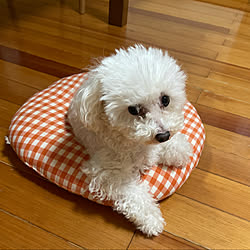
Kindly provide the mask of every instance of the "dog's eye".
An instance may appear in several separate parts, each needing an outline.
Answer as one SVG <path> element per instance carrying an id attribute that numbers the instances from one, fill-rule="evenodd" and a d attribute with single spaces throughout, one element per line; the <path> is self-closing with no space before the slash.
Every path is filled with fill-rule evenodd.
<path id="1" fill-rule="evenodd" d="M 129 105 L 128 110 L 131 115 L 138 115 L 139 113 L 139 108 L 136 106 L 130 106 Z"/>
<path id="2" fill-rule="evenodd" d="M 163 106 L 166 107 L 169 105 L 170 101 L 170 100 L 169 96 L 165 95 L 161 97 L 161 101 Z"/>

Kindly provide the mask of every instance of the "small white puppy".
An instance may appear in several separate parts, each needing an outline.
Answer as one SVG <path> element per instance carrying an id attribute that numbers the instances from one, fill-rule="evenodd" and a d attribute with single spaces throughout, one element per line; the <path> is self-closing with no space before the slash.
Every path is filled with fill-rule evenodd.
<path id="1" fill-rule="evenodd" d="M 83 164 L 82 171 L 89 177 L 89 191 L 100 199 L 109 199 L 114 201 L 114 210 L 125 215 L 136 227 L 149 236 L 156 235 L 162 232 L 165 223 L 158 204 L 149 192 L 149 187 L 140 181 L 141 173 L 160 163 L 178 167 L 185 166 L 188 162 L 192 153 L 192 148 L 184 135 L 178 132 L 183 126 L 184 119 L 183 108 L 186 101 L 185 88 L 185 81 L 186 77 L 174 59 L 160 49 L 152 48 L 147 49 L 141 45 L 136 45 L 127 49 L 116 50 L 116 54 L 103 59 L 98 66 L 88 72 L 86 81 L 82 84 L 71 102 L 68 113 L 68 118 L 73 130 L 74 134 L 79 142 L 86 147 L 91 159 Z"/>

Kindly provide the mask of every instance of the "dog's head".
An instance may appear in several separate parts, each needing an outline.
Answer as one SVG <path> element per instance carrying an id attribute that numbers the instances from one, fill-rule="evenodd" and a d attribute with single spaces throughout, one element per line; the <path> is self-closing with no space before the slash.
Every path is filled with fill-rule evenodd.
<path id="1" fill-rule="evenodd" d="M 182 111 L 186 101 L 185 88 L 185 81 L 186 77 L 174 59 L 160 49 L 151 48 L 147 49 L 141 45 L 137 45 L 126 50 L 123 49 L 117 50 L 115 55 L 103 59 L 97 67 L 89 72 L 87 81 L 82 86 L 78 93 L 80 101 L 79 108 L 83 123 L 90 129 L 97 131 L 103 124 L 108 122 L 108 127 L 113 130 L 117 130 L 128 139 L 144 143 L 155 143 L 167 141 L 171 136 L 181 129 L 184 120 Z"/>

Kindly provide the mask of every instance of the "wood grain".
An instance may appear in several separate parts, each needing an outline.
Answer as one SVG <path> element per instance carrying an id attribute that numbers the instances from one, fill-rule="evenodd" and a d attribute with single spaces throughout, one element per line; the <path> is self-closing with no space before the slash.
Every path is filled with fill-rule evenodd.
<path id="1" fill-rule="evenodd" d="M 224 47 L 220 52 L 217 57 L 217 60 L 223 62 L 225 62 L 231 64 L 237 65 L 244 68 L 249 68 L 250 66 L 250 61 L 248 56 L 245 50 L 232 48 Z M 249 30 L 250 32 L 250 27 Z"/>
<path id="2" fill-rule="evenodd" d="M 213 79 L 208 78 L 204 78 L 190 74 L 188 78 L 188 84 L 201 89 L 206 90 L 220 96 L 232 98 L 240 101 L 250 103 L 250 98 L 249 100 L 250 92 L 249 88 L 242 88 L 238 86 L 235 86 L 227 82 L 218 81 Z"/>
<path id="3" fill-rule="evenodd" d="M 249 116 L 250 94 L 249 90 L 250 72 L 249 56 L 250 46 L 250 5 L 248 0 L 150 0 L 146 1 L 130 0 L 129 4 L 127 26 L 120 28 L 108 24 L 109 0 L 95 0 L 87 1 L 85 15 L 80 15 L 78 11 L 78 1 L 66 0 L 30 0 L 8 1 L 0 0 L 0 177 L 1 192 L 0 201 L 3 214 L 1 218 L 0 247 L 17 249 L 24 248 L 69 248 L 146 249 L 195 249 L 200 248 L 223 249 L 250 249 L 249 209 L 250 121 Z M 140 233 L 123 217 L 113 212 L 111 208 L 101 206 L 69 193 L 48 182 L 19 160 L 9 145 L 5 145 L 4 137 L 7 133 L 12 117 L 21 105 L 34 93 L 47 87 L 58 79 L 81 71 L 93 63 L 92 59 L 107 56 L 113 53 L 115 49 L 129 46 L 137 43 L 162 48 L 175 58 L 188 75 L 187 96 L 199 113 L 205 125 L 206 135 L 205 147 L 197 169 L 191 174 L 190 178 L 176 194 L 160 204 L 167 223 L 164 233 L 158 237 L 147 239 Z"/>
<path id="4" fill-rule="evenodd" d="M 250 135 L 250 120 L 247 118 L 224 111 L 219 110 L 214 108 L 206 107 L 208 106 L 197 104 L 196 102 L 195 106 L 203 122 L 209 125 L 226 130 L 239 134 L 244 135 L 249 137 Z"/>
<path id="5" fill-rule="evenodd" d="M 39 71 L 34 70 L 17 64 L 7 62 L 7 61 L 0 60 L 0 66 L 1 70 L 0 71 L 0 75 L 8 79 L 21 83 L 25 86 L 27 86 L 35 88 L 41 90 L 46 88 L 50 85 L 58 80 L 60 78 L 44 73 L 42 73 L 39 67 Z M 19 63 L 16 60 L 15 63 Z M 15 72 L 15 74 L 12 73 Z"/>
<path id="6" fill-rule="evenodd" d="M 207 76 L 208 76 L 210 72 L 215 72 L 228 75 L 230 77 L 239 78 L 245 80 L 250 80 L 249 70 L 247 68 L 243 68 L 232 64 L 225 63 L 218 61 L 214 60 L 210 60 L 201 56 L 199 57 L 198 57 L 188 54 L 181 53 L 177 51 L 171 51 L 172 56 L 173 56 L 179 60 L 184 63 L 191 63 L 200 67 L 203 68 L 203 67 L 209 69 L 209 72 Z M 195 74 L 199 75 L 198 73 Z"/>
<path id="7" fill-rule="evenodd" d="M 250 220 L 250 214 L 249 210 L 250 202 L 248 198 L 250 197 L 250 190 L 248 186 L 236 182 L 207 172 L 207 171 L 196 169 L 192 174 L 185 184 L 177 193 L 185 196 L 192 199 L 216 208 L 220 210 L 236 216 L 246 220 Z M 248 185 L 250 182 L 250 178 L 248 174 Z"/>
<path id="8" fill-rule="evenodd" d="M 167 223 L 165 228 L 169 232 L 184 238 L 187 238 L 193 242 L 208 248 L 219 249 L 249 249 L 250 243 L 249 233 L 250 227 L 249 222 L 213 208 L 183 196 L 176 194 L 161 203 L 161 208 Z"/>
<path id="9" fill-rule="evenodd" d="M 146 44 L 155 44 L 155 46 L 162 47 L 163 49 L 170 50 L 176 50 L 182 53 L 186 53 L 191 54 L 198 56 L 201 54 L 203 54 L 205 58 L 211 59 L 215 59 L 217 57 L 218 53 L 218 51 L 222 48 L 218 45 L 213 45 L 213 44 L 198 40 L 194 42 L 192 38 L 188 39 L 188 37 L 185 42 L 181 39 L 182 34 L 178 35 L 172 34 L 166 41 L 166 37 L 165 39 L 166 34 L 165 31 L 160 31 L 156 28 L 149 28 L 146 26 L 144 26 L 143 30 L 139 33 L 136 35 L 137 39 Z M 134 25 L 130 25 L 133 29 L 133 30 L 137 29 L 141 26 Z M 129 32 L 128 33 L 129 37 L 130 37 L 134 36 L 131 31 L 131 36 Z M 163 22 L 158 22 L 161 23 Z"/>
<path id="10" fill-rule="evenodd" d="M 250 118 L 250 114 L 249 112 L 250 108 L 250 104 L 245 102 L 240 101 L 235 99 L 218 95 L 209 91 L 204 90 L 201 94 L 197 102 L 199 104 L 227 112 L 229 112 L 233 114 L 237 114 L 244 117 L 249 119 Z"/>
<path id="11" fill-rule="evenodd" d="M 1 221 L 0 225 L 1 235 L 0 248 L 3 249 L 82 249 L 82 248 L 70 243 L 67 241 L 40 228 L 33 225 L 28 222 L 21 219 L 22 218 L 15 217 L 1 210 L 0 211 L 0 219 Z"/>
<path id="12" fill-rule="evenodd" d="M 249 186 L 250 182 L 250 169 L 249 167 L 250 163 L 250 159 L 246 159 L 235 154 L 231 152 L 226 152 L 222 150 L 206 144 L 201 157 L 198 167 L 199 168 L 204 170 L 226 178 Z"/>
<path id="13" fill-rule="evenodd" d="M 0 76 L 0 98 L 7 101 L 15 104 L 20 105 L 24 104 L 27 100 L 29 98 L 39 91 L 39 89 L 34 88 L 27 86 L 24 85 L 16 81 L 11 80 L 4 77 Z"/>
<path id="14" fill-rule="evenodd" d="M 250 11 L 247 12 L 242 12 L 237 15 L 235 22 L 243 23 L 246 24 L 250 24 L 250 18 L 249 18 L 250 16 L 248 12 Z M 238 38 L 238 36 L 235 37 Z"/>
<path id="15" fill-rule="evenodd" d="M 5 150 L 6 145 L 7 147 L 5 140 L 5 136 L 9 135 L 8 134 L 8 130 L 9 129 L 5 128 L 0 127 L 0 139 L 1 137 L 0 142 L 0 160 L 1 162 L 10 163 L 9 156 L 8 158 L 7 152 L 9 152 L 9 149 L 6 153 Z"/>
<path id="16" fill-rule="evenodd" d="M 212 79 L 223 82 L 230 84 L 230 86 L 238 87 L 246 89 L 249 89 L 250 84 L 248 83 L 250 82 L 243 79 L 232 77 L 225 74 L 221 74 L 217 72 L 212 72 L 209 74 L 209 78 Z"/>
<path id="17" fill-rule="evenodd" d="M 1 28 L 2 39 L 0 41 L 2 45 L 8 45 L 8 47 L 17 48 L 21 46 L 22 50 L 28 51 L 32 54 L 44 55 L 49 59 L 64 63 L 65 58 L 64 56 L 69 55 L 69 59 L 68 64 L 78 67 L 77 60 L 78 58 L 82 58 L 86 60 L 85 58 L 92 58 L 99 55 L 98 51 L 90 48 L 86 51 L 86 46 L 81 42 L 70 39 L 65 38 L 64 42 L 58 47 L 59 42 L 60 44 L 60 37 L 53 35 L 47 35 L 46 33 L 42 32 L 37 33 L 37 31 L 35 32 L 29 28 L 24 29 L 12 27 L 11 26 L 7 29 Z M 48 54 L 53 48 L 54 50 L 54 54 Z M 9 43 L 10 39 L 14 39 Z M 31 27 L 35 25 L 30 25 Z M 46 30 L 46 27 L 43 29 Z"/>
<path id="18" fill-rule="evenodd" d="M 238 22 L 237 20 L 239 17 L 239 15 L 234 22 L 230 31 L 230 34 L 234 35 L 236 34 L 240 36 L 240 37 L 242 36 L 246 38 L 249 37 L 249 33 L 250 27 L 248 23 L 242 22 Z M 245 12 L 244 14 L 240 16 L 245 16 Z"/>
<path id="19" fill-rule="evenodd" d="M 233 154 L 237 156 L 239 156 L 246 159 L 250 159 L 250 138 L 245 136 L 244 136 L 228 131 L 208 125 L 205 124 L 206 138 L 206 144 L 204 145 L 208 145 L 223 152 Z"/>
<path id="20" fill-rule="evenodd" d="M 215 27 L 220 26 L 218 27 L 225 28 L 229 28 L 232 23 L 232 17 L 227 19 L 222 15 L 213 16 L 213 20 L 212 18 L 208 18 L 207 14 L 203 12 L 202 16 L 200 11 L 195 10 L 195 4 L 190 8 L 189 9 L 187 4 L 184 8 L 179 8 L 179 4 L 175 1 L 170 1 L 166 4 L 166 8 L 162 8 L 162 2 L 158 1 L 154 1 L 150 0 L 152 1 L 148 1 L 147 5 L 143 4 L 143 2 L 139 1 L 133 1 L 130 5 L 130 7 L 138 8 L 147 11 L 152 11 L 156 13 L 173 16 L 177 18 L 184 18 L 188 20 L 199 22 L 203 24 L 207 24 L 207 26 L 212 25 Z M 182 1 L 183 4 L 186 1 Z"/>
<path id="21" fill-rule="evenodd" d="M 2 99 L 0 99 L 0 110 L 1 116 L 0 123 L 0 127 L 7 128 L 8 128 L 12 119 L 14 115 L 18 110 L 20 107 L 20 105 L 15 104 Z"/>
<path id="22" fill-rule="evenodd" d="M 136 233 L 131 244 L 128 249 L 204 249 L 204 248 L 198 245 L 191 242 L 187 241 L 184 239 L 164 231 L 159 237 L 148 238 L 142 235 L 142 233 L 136 232 Z"/>
<path id="23" fill-rule="evenodd" d="M 190 102 L 195 103 L 196 103 L 198 99 L 200 94 L 201 94 L 202 90 L 198 88 L 188 85 L 186 85 L 186 90 L 187 98 Z"/>
<path id="24" fill-rule="evenodd" d="M 250 51 L 250 46 L 248 42 L 248 38 L 247 40 L 245 36 L 244 38 L 242 37 L 237 37 L 231 36 L 233 37 L 229 37 L 224 41 L 223 45 L 230 48 L 239 49 L 243 51 L 248 52 Z"/>
<path id="25" fill-rule="evenodd" d="M 233 8 L 241 10 L 246 10 L 248 1 L 246 0 L 219 0 L 221 1 L 215 0 L 198 0 L 206 3 L 211 3 L 217 5 L 218 5 L 226 7 Z M 230 12 L 230 9 L 229 10 Z"/>
<path id="26" fill-rule="evenodd" d="M 1 195 L 0 199 L 1 207 L 5 210 L 22 218 L 50 232 L 85 248 L 91 248 L 122 249 L 127 247 L 133 234 L 134 227 L 121 216 L 112 211 L 111 207 L 106 207 L 99 205 L 65 191 L 53 184 L 47 181 L 24 172 L 15 170 L 0 162 L 0 170 L 2 178 L 0 180 Z M 98 240 L 95 239 L 98 234 Z"/>
<path id="27" fill-rule="evenodd" d="M 198 42 L 202 45 L 201 41 L 212 44 L 221 45 L 225 42 L 224 33 L 222 29 L 222 34 L 218 32 L 215 32 L 213 28 L 210 29 L 202 25 L 202 23 L 195 23 L 191 25 L 189 20 L 185 19 L 180 19 L 173 16 L 167 15 L 156 14 L 151 12 L 146 12 L 136 8 L 130 8 L 129 12 L 131 19 L 130 24 L 127 28 L 128 32 L 132 32 L 132 28 L 130 28 L 131 23 L 135 27 L 145 27 L 155 29 L 160 32 L 164 32 L 168 37 L 167 41 L 177 36 L 175 35 L 185 36 L 185 38 L 189 38 L 190 40 L 194 40 L 198 43 Z M 143 18 L 146 14 L 148 23 L 143 22 Z"/>
<path id="28" fill-rule="evenodd" d="M 52 61 L 53 60 L 43 58 L 26 52 L 16 50 L 15 48 L 11 48 L 4 46 L 0 46 L 0 58 L 3 60 L 29 68 L 35 70 L 58 77 L 64 77 L 68 75 L 78 73 L 82 71 L 78 68 L 74 67 L 60 63 Z M 51 49 L 50 51 L 49 49 L 50 53 L 52 53 Z M 21 62 L 20 58 L 22 58 Z M 31 45 L 26 44 L 29 46 Z M 31 52 L 33 52 L 32 49 Z"/>

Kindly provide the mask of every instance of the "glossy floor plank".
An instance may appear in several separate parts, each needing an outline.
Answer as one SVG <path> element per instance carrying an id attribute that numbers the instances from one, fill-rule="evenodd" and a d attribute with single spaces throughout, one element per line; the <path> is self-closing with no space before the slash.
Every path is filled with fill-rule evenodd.
<path id="1" fill-rule="evenodd" d="M 196 103 L 195 106 L 203 122 L 209 125 L 226 130 L 242 135 L 250 137 L 250 120 L 241 116 L 234 114 L 231 113 L 227 111 L 224 111 L 216 109 L 202 105 Z M 192 93 L 191 97 L 195 97 L 193 93 Z"/>
<path id="2" fill-rule="evenodd" d="M 250 84 L 248 83 L 250 82 L 243 79 L 238 78 L 229 76 L 224 74 L 221 74 L 216 72 L 212 72 L 209 74 L 209 78 L 212 79 L 214 79 L 220 82 L 226 83 L 230 85 L 230 86 L 237 87 L 241 88 L 248 89 Z"/>
<path id="3" fill-rule="evenodd" d="M 227 63 L 232 64 L 232 63 L 238 66 L 245 68 L 249 68 L 250 66 L 250 61 L 248 55 L 245 50 L 240 49 L 236 49 L 228 47 L 224 47 L 220 52 L 216 60 Z"/>
<path id="4" fill-rule="evenodd" d="M 6 77 L 7 79 L 15 81 L 21 83 L 25 86 L 27 86 L 35 88 L 41 90 L 46 88 L 52 83 L 58 80 L 59 78 L 42 72 L 34 70 L 29 67 L 21 66 L 19 64 L 13 63 L 7 62 L 9 61 L 0 60 L 0 67 L 1 69 L 0 74 L 2 77 Z"/>
<path id="5" fill-rule="evenodd" d="M 233 114 L 237 114 L 241 116 L 249 119 L 250 117 L 249 108 L 250 110 L 250 104 L 241 101 L 233 98 L 231 97 L 226 97 L 207 91 L 203 91 L 199 97 L 199 98 L 197 102 L 199 104 L 227 112 L 229 111 L 229 112 Z"/>
<path id="6" fill-rule="evenodd" d="M 216 208 L 229 214 L 234 215 L 243 219 L 250 221 L 250 214 L 249 210 L 250 202 L 248 198 L 250 197 L 250 190 L 248 185 L 244 185 L 228 179 L 224 177 L 209 173 L 203 170 L 197 169 L 192 175 L 192 177 L 185 184 L 177 193 L 192 199 Z"/>
<path id="7" fill-rule="evenodd" d="M 221 1 L 215 0 L 198 0 L 206 3 L 216 4 L 215 5 L 221 6 L 228 7 L 241 10 L 247 10 L 248 6 L 248 1 L 246 0 L 219 0 Z"/>
<path id="8" fill-rule="evenodd" d="M 0 242 L 1 249 L 82 249 L 82 248 L 46 231 L 10 214 L 0 210 L 0 216 L 1 224 L 0 222 L 1 236 L 1 244 Z"/>
<path id="9" fill-rule="evenodd" d="M 5 77 L 1 77 L 0 75 L 0 98 L 3 100 L 5 100 L 18 105 L 22 105 L 26 100 L 39 91 L 39 89 L 27 86 L 24 85 L 16 81 L 11 80 Z"/>
<path id="10" fill-rule="evenodd" d="M 250 180 L 250 169 L 249 167 L 250 163 L 250 159 L 246 159 L 242 157 L 230 152 L 226 152 L 221 149 L 206 144 L 205 148 L 204 148 L 202 157 L 200 160 L 198 167 L 199 168 L 214 174 L 227 178 L 227 179 L 236 181 L 237 183 L 241 183 L 249 186 Z"/>
<path id="11" fill-rule="evenodd" d="M 179 237 L 174 235 L 167 232 L 165 232 L 158 237 L 150 238 L 145 237 L 145 236 L 138 232 L 136 232 L 136 233 L 131 244 L 130 243 L 129 249 L 204 249 L 204 248 L 198 245 Z"/>
<path id="12" fill-rule="evenodd" d="M 62 248 L 155 249 L 250 249 L 249 208 L 250 162 L 250 94 L 249 90 L 250 72 L 249 54 L 250 50 L 250 6 L 247 0 L 203 0 L 199 1 L 187 0 L 130 0 L 127 25 L 121 28 L 108 25 L 108 0 L 86 0 L 86 14 L 79 15 L 77 1 L 24 0 L 8 1 L 0 0 L 0 173 L 1 196 L 0 200 L 5 231 L 1 230 L 0 237 L 4 237 L 5 241 L 0 242 L 0 248 L 43 248 Z M 92 59 L 110 55 L 116 48 L 129 46 L 135 43 L 141 43 L 167 49 L 170 55 L 174 56 L 188 75 L 187 90 L 187 97 L 196 108 L 204 123 L 207 137 L 203 154 L 197 168 L 179 191 L 170 198 L 161 203 L 161 208 L 167 223 L 164 234 L 156 238 L 146 238 L 135 230 L 134 226 L 108 208 L 88 201 L 65 191 L 48 182 L 26 166 L 19 160 L 10 146 L 5 145 L 4 136 L 8 134 L 8 128 L 14 114 L 25 101 L 36 92 L 45 88 L 62 77 L 83 71 L 92 63 Z M 18 236 L 10 244 L 10 234 Z M 26 235 L 32 232 L 33 236 L 28 239 Z M 48 242 L 43 240 L 48 236 Z"/>
<path id="13" fill-rule="evenodd" d="M 184 1 L 170 1 L 166 4 L 166 8 L 162 8 L 162 1 L 156 1 L 150 0 L 146 5 L 141 1 L 137 1 L 131 2 L 130 6 L 144 10 L 150 11 L 162 14 L 169 15 L 173 16 L 177 18 L 182 18 L 197 22 L 199 22 L 203 24 L 212 25 L 216 27 L 217 26 L 224 28 L 229 28 L 232 23 L 233 15 L 228 18 L 224 16 L 222 10 L 220 13 L 218 8 L 217 13 L 213 10 L 210 11 L 213 13 L 213 18 L 209 18 L 206 12 L 210 9 L 203 6 L 205 5 L 200 5 L 198 2 L 191 5 Z M 180 4 L 182 4 L 184 8 L 180 8 Z"/>
<path id="14" fill-rule="evenodd" d="M 243 88 L 239 86 L 235 86 L 226 82 L 219 81 L 208 78 L 204 78 L 189 74 L 188 83 L 189 84 L 193 86 L 210 92 L 215 93 L 220 96 L 231 98 L 235 99 L 242 102 L 250 103 L 250 98 L 249 100 L 250 92 L 249 88 Z"/>
<path id="15" fill-rule="evenodd" d="M 126 219 L 112 211 L 111 207 L 102 207 L 79 196 L 73 195 L 38 177 L 21 171 L 15 170 L 0 162 L 1 179 L 0 184 L 3 195 L 0 198 L 1 207 L 6 211 L 26 220 L 39 227 L 85 248 L 92 248 L 90 249 L 103 248 L 107 249 L 114 248 L 116 249 L 121 248 L 123 249 L 127 247 L 133 234 L 133 227 Z M 95 239 L 98 234 L 98 240 Z"/>
<path id="16" fill-rule="evenodd" d="M 249 235 L 250 226 L 249 222 L 229 214 L 200 203 L 189 198 L 176 194 L 160 204 L 165 218 L 167 222 L 166 229 L 168 231 L 183 238 L 187 238 L 193 242 L 209 248 L 218 249 L 249 249 L 250 240 Z"/>
<path id="17" fill-rule="evenodd" d="M 9 127 L 11 120 L 14 115 L 18 110 L 20 107 L 21 106 L 14 103 L 7 101 L 3 99 L 0 99 L 0 110 L 1 116 L 0 123 L 0 127 L 7 128 Z"/>
<path id="18" fill-rule="evenodd" d="M 16 49 L 4 46 L 1 46 L 1 51 L 3 51 L 0 55 L 0 59 L 22 66 L 48 74 L 58 77 L 64 77 L 68 75 L 68 74 L 72 74 L 81 72 L 82 71 L 78 68 L 67 65 L 53 61 L 53 60 L 45 58 L 39 56 L 35 56 L 29 53 L 17 50 Z M 42 47 L 38 44 L 38 48 Z M 22 59 L 21 61 L 20 59 L 20 55 Z M 52 54 L 52 50 L 50 50 L 51 52 Z"/>
<path id="19" fill-rule="evenodd" d="M 223 152 L 224 152 L 236 155 L 246 159 L 250 159 L 250 146 L 249 148 L 250 141 L 250 137 L 245 136 L 218 128 L 213 126 L 207 125 L 205 123 L 205 128 L 207 137 L 206 140 L 206 144 L 204 145 L 208 145 L 217 149 Z"/>

